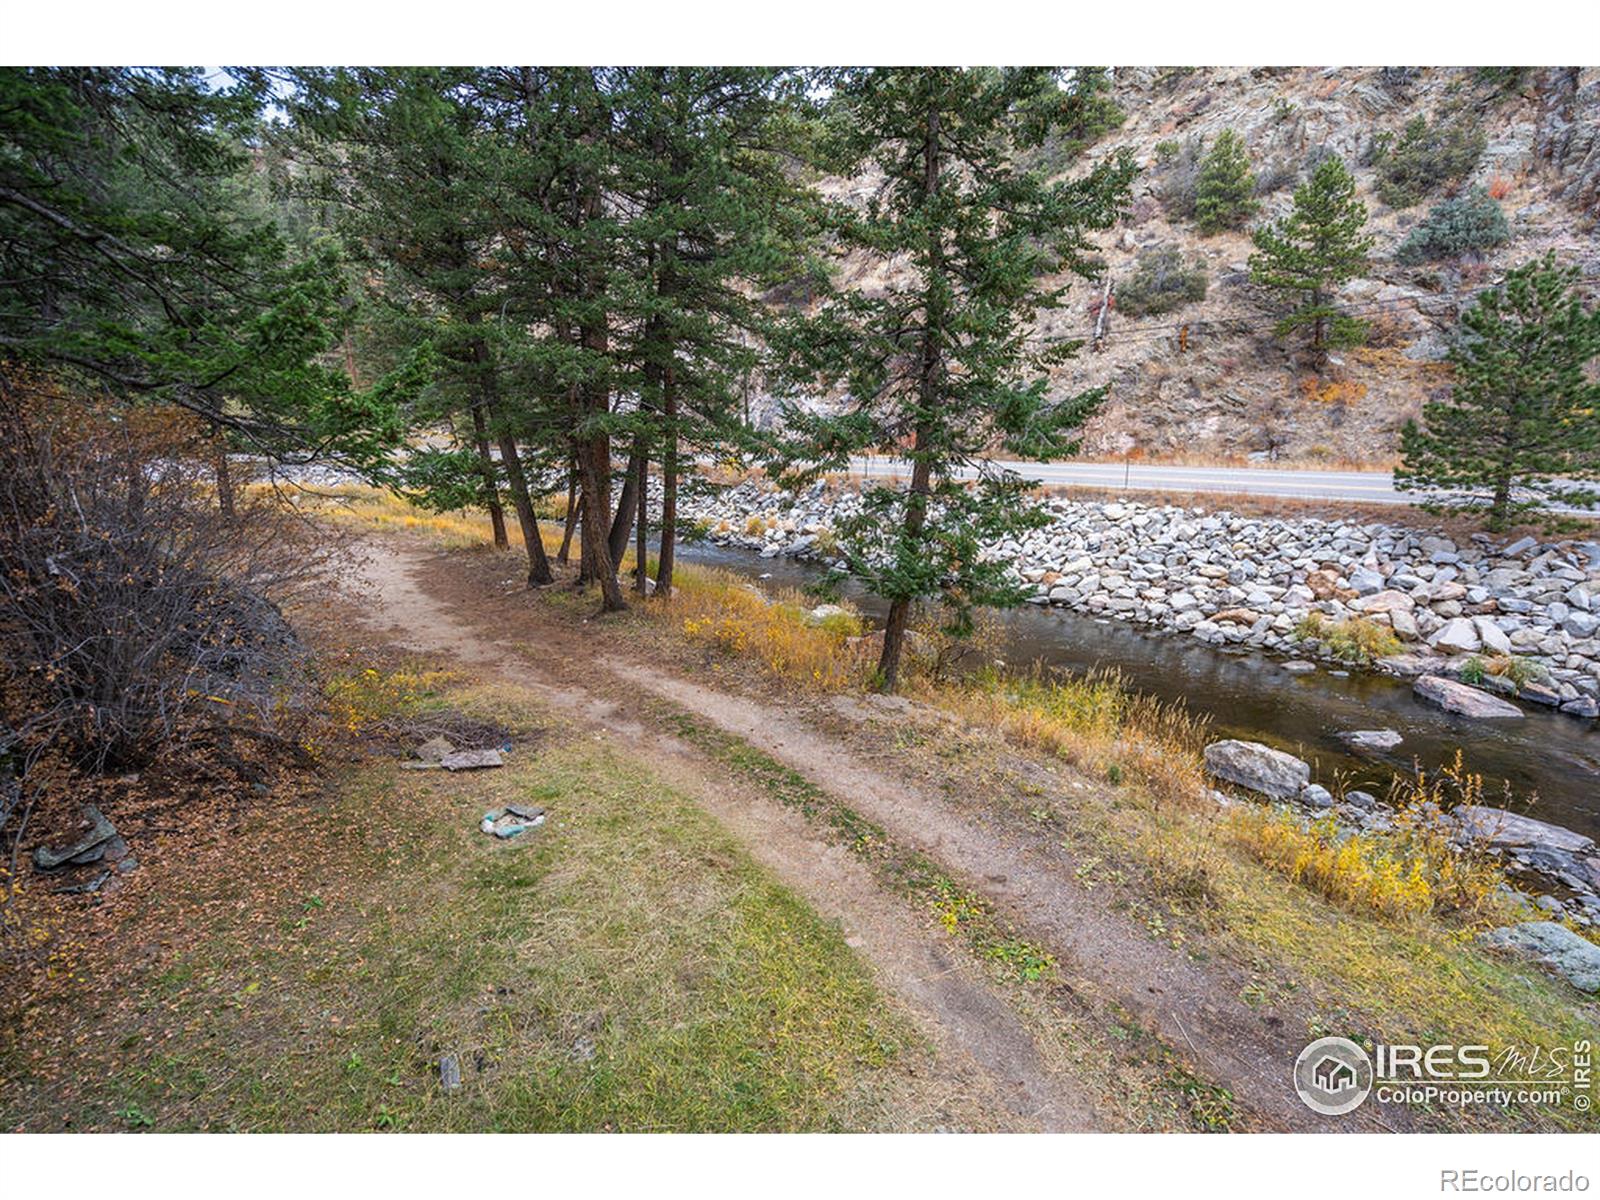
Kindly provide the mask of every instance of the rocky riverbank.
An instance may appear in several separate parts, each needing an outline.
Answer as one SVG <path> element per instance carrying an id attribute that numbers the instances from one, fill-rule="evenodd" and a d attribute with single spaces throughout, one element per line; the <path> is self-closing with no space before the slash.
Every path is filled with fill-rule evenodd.
<path id="1" fill-rule="evenodd" d="M 1462 543 L 1437 534 L 1382 523 L 1249 517 L 1201 508 L 1051 499 L 1040 502 L 1049 523 L 1025 537 L 987 546 L 984 553 L 1009 560 L 1018 580 L 1033 587 L 1031 602 L 1182 634 L 1221 647 L 1249 648 L 1287 656 L 1290 669 L 1316 658 L 1342 668 L 1360 666 L 1404 677 L 1451 678 L 1448 689 L 1422 682 L 1418 696 L 1469 716 L 1515 716 L 1515 706 L 1495 707 L 1483 689 L 1589 720 L 1600 714 L 1600 543 L 1525 539 L 1506 545 L 1479 534 Z M 716 543 L 831 564 L 838 561 L 831 528 L 860 508 L 859 494 L 818 484 L 798 495 L 753 482 L 681 502 L 680 510 Z"/>
<path id="2" fill-rule="evenodd" d="M 1499 859 L 1507 874 L 1534 894 L 1523 901 L 1529 917 L 1563 920 L 1583 929 L 1600 924 L 1600 849 L 1592 838 L 1572 830 L 1492 806 L 1468 804 L 1446 811 L 1411 812 L 1409 819 L 1435 820 L 1444 834 L 1462 847 Z M 1312 779 L 1311 764 L 1283 751 L 1250 741 L 1224 740 L 1208 744 L 1203 756 L 1208 774 L 1218 782 L 1290 808 L 1310 819 L 1333 819 L 1341 830 L 1383 832 L 1395 829 L 1397 814 L 1389 802 L 1364 791 L 1342 789 L 1338 796 Z M 1232 802 L 1225 792 L 1213 793 L 1223 806 Z M 1360 736 L 1373 737 L 1388 731 L 1364 731 Z"/>

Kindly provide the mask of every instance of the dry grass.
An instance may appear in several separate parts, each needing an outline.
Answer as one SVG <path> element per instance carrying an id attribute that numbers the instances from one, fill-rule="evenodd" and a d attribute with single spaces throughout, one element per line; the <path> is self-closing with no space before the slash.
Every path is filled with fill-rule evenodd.
<path id="1" fill-rule="evenodd" d="M 487 514 L 465 511 L 435 512 L 415 506 L 390 492 L 364 485 L 346 484 L 327 488 L 305 489 L 280 486 L 278 490 L 302 512 L 314 514 L 342 525 L 386 531 L 404 530 L 427 534 L 450 548 L 468 548 L 492 544 L 492 528 Z M 267 485 L 251 485 L 251 491 Z M 546 529 L 546 542 L 551 542 Z M 554 545 L 559 545 L 559 532 Z"/>
<path id="2" fill-rule="evenodd" d="M 730 654 L 752 658 L 781 680 L 835 692 L 860 685 L 864 677 L 861 658 L 852 652 L 849 639 L 862 634 L 862 618 L 848 610 L 816 621 L 810 617 L 810 605 L 798 591 L 770 597 L 732 573 L 713 569 L 679 567 L 675 572 L 677 594 L 664 606 L 652 605 L 650 611 L 671 620 L 692 641 L 704 643 Z"/>
<path id="3" fill-rule="evenodd" d="M 923 698 L 971 723 L 1000 731 L 1012 744 L 1049 753 L 1117 784 L 1126 777 L 1139 780 L 1156 798 L 1189 804 L 1206 793 L 1200 754 L 1206 739 L 1206 725 L 1182 708 L 1131 692 L 1115 672 L 1097 672 L 1074 678 L 1033 675 L 1010 679 L 991 671 L 981 672 L 965 684 L 919 686 Z"/>
<path id="4" fill-rule="evenodd" d="M 1394 809 L 1394 828 L 1388 831 L 1352 833 L 1342 830 L 1331 817 L 1310 821 L 1288 810 L 1260 807 L 1237 809 L 1230 814 L 1229 828 L 1232 839 L 1263 862 L 1344 907 L 1402 920 L 1442 917 L 1468 925 L 1482 925 L 1507 916 L 1499 896 L 1506 881 L 1501 867 L 1481 851 L 1456 845 L 1442 813 L 1459 804 L 1483 803 L 1483 777 L 1467 770 L 1459 749 L 1452 763 L 1436 774 L 1420 771 L 1415 781 L 1397 778 L 1389 801 Z"/>
<path id="5" fill-rule="evenodd" d="M 1365 665 L 1402 652 L 1403 646 L 1391 629 L 1367 618 L 1353 617 L 1337 622 L 1328 620 L 1321 613 L 1311 612 L 1299 622 L 1294 632 L 1298 639 L 1319 642 L 1334 657 L 1344 662 Z"/>

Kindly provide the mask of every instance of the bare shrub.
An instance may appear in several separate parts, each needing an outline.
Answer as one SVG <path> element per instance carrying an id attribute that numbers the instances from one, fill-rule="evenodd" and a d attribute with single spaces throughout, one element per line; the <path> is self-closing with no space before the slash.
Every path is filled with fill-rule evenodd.
<path id="1" fill-rule="evenodd" d="M 275 602 L 318 577 L 330 546 L 267 492 L 236 497 L 231 517 L 222 512 L 207 469 L 212 444 L 201 428 L 166 406 L 147 409 L 65 395 L 51 385 L 0 375 L 0 704 L 14 744 L 35 755 L 47 747 L 75 767 L 94 770 L 137 766 L 192 735 L 279 741 L 286 714 L 297 711 L 305 683 L 296 643 Z"/>

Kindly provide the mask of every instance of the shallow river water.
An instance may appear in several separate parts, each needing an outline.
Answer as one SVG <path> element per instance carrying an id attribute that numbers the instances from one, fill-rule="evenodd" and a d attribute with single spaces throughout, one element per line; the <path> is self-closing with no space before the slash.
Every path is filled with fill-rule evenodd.
<path id="1" fill-rule="evenodd" d="M 1396 771 L 1411 772 L 1414 762 L 1431 771 L 1463 750 L 1468 768 L 1484 775 L 1487 803 L 1503 804 L 1507 788 L 1514 808 L 1600 839 L 1600 725 L 1530 708 L 1521 721 L 1474 721 L 1444 713 L 1413 698 L 1410 683 L 1360 672 L 1341 676 L 1320 667 L 1315 673 L 1293 675 L 1268 655 L 1229 653 L 1182 635 L 1160 634 L 1057 609 L 1026 606 L 1000 616 L 1006 631 L 1005 661 L 1020 670 L 1036 662 L 1073 673 L 1100 668 L 1116 669 L 1133 689 L 1170 701 L 1181 700 L 1192 712 L 1209 717 L 1214 736 L 1264 741 L 1311 761 L 1314 779 L 1331 787 L 1336 780 L 1383 795 Z M 736 571 L 768 587 L 799 587 L 822 577 L 820 568 L 782 558 L 762 559 L 750 552 L 701 543 L 680 546 L 679 557 Z M 1354 756 L 1337 737 L 1342 731 L 1394 728 L 1405 741 L 1386 755 Z M 858 608 L 880 621 L 887 606 L 849 581 L 842 590 Z"/>

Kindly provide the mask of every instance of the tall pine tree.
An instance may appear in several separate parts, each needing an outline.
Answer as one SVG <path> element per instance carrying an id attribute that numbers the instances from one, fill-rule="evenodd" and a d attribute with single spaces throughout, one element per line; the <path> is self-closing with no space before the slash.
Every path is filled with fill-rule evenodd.
<path id="1" fill-rule="evenodd" d="M 1332 298 L 1339 286 L 1362 273 L 1374 240 L 1363 232 L 1367 218 L 1366 206 L 1355 196 L 1355 180 L 1337 156 L 1323 160 L 1309 181 L 1294 192 L 1292 213 L 1277 223 L 1256 228 L 1253 236 L 1257 251 L 1249 260 L 1253 283 L 1277 290 L 1299 299 L 1294 311 L 1275 326 L 1278 337 L 1309 327 L 1312 348 L 1319 352 L 1329 346 L 1359 344 L 1365 337 L 1365 323 L 1342 314 Z"/>
<path id="2" fill-rule="evenodd" d="M 1490 528 L 1503 529 L 1517 516 L 1553 504 L 1590 508 L 1600 502 L 1600 493 L 1590 481 L 1600 469 L 1600 388 L 1590 368 L 1600 354 L 1600 309 L 1586 308 L 1578 291 L 1578 270 L 1558 266 L 1552 254 L 1510 271 L 1501 285 L 1484 293 L 1462 317 L 1460 334 L 1450 354 L 1456 377 L 1449 399 L 1431 401 L 1424 407 L 1422 425 L 1409 421 L 1402 434 L 1403 462 L 1395 477 L 1398 489 L 1469 494 L 1486 506 Z"/>
<path id="3" fill-rule="evenodd" d="M 1003 562 L 983 556 L 982 547 L 1036 521 L 1023 499 L 1030 482 L 989 462 L 987 453 L 1002 448 L 1024 458 L 1055 459 L 1075 451 L 1074 431 L 1105 395 L 1102 389 L 1053 400 L 1047 395 L 1046 366 L 1072 353 L 1079 343 L 1038 346 L 1032 338 L 1035 312 L 1058 305 L 1070 277 L 1099 274 L 1086 259 L 1089 231 L 1110 228 L 1127 201 L 1134 167 L 1126 157 L 1115 156 L 1078 181 L 1050 183 L 1021 158 L 1084 100 L 1060 72 L 1047 69 L 918 68 L 845 70 L 833 78 L 832 123 L 840 170 L 869 165 L 882 181 L 865 207 L 834 206 L 829 223 L 839 249 L 867 254 L 884 264 L 888 286 L 838 295 L 790 346 L 803 383 L 845 390 L 849 402 L 838 416 L 787 413 L 793 436 L 781 460 L 797 483 L 829 470 L 847 469 L 851 455 L 874 450 L 898 453 L 910 462 L 910 487 L 867 486 L 862 514 L 838 530 L 850 568 L 890 604 L 877 675 L 881 688 L 895 688 L 912 604 L 937 595 L 948 605 L 953 631 L 964 632 L 974 606 L 1016 604 L 1023 596 Z M 967 467 L 977 467 L 975 483 L 962 478 Z"/>

